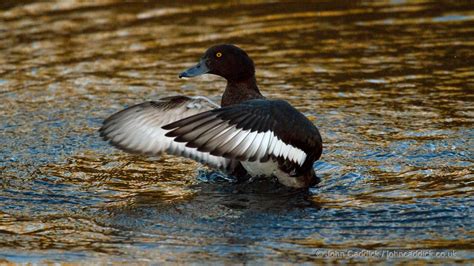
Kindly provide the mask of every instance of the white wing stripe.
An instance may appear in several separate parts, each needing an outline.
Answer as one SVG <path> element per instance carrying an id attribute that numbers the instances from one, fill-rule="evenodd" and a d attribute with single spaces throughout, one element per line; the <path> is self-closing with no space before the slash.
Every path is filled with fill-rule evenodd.
<path id="1" fill-rule="evenodd" d="M 303 164 L 305 160 L 307 155 L 304 151 L 289 144 L 285 143 L 280 139 L 271 131 L 265 132 L 270 134 L 269 138 L 270 138 L 268 146 L 266 153 L 271 154 L 277 157 L 283 157 L 301 165 Z"/>
<path id="2" fill-rule="evenodd" d="M 211 146 L 209 143 L 216 137 L 221 135 L 229 130 L 229 128 L 227 128 L 228 124 L 220 122 L 222 124 L 218 124 L 212 128 L 202 134 L 199 137 L 196 141 L 197 146 L 201 146 L 202 145 L 207 144 L 207 146 Z"/>
<path id="3" fill-rule="evenodd" d="M 265 132 L 264 132 L 261 143 L 260 142 L 259 148 L 256 152 L 255 157 L 258 158 L 264 158 L 266 154 L 266 152 L 270 143 L 271 132 L 269 131 Z"/>
<path id="4" fill-rule="evenodd" d="M 243 157 L 248 158 L 248 154 L 246 153 L 247 151 L 251 145 L 257 134 L 257 132 L 250 132 L 236 149 L 234 152 L 239 155 L 246 155 Z"/>
<path id="5" fill-rule="evenodd" d="M 270 130 L 271 134 L 270 136 L 271 144 L 267 152 L 267 154 L 272 154 L 272 153 L 275 148 L 278 141 L 278 140 Z"/>
<path id="6" fill-rule="evenodd" d="M 285 143 L 280 139 L 271 131 L 261 132 L 238 129 L 233 125 L 227 124 L 225 129 L 220 132 L 215 136 L 211 138 L 206 137 L 207 143 L 206 145 L 211 145 L 216 148 L 212 151 L 224 151 L 220 154 L 231 154 L 236 157 L 242 156 L 244 160 L 252 159 L 261 159 L 268 155 L 273 155 L 277 157 L 282 157 L 300 165 L 304 163 L 307 155 L 304 151 L 289 144 Z M 195 143 L 201 143 L 200 137 L 198 137 Z M 219 125 L 220 129 L 223 125 Z"/>
<path id="7" fill-rule="evenodd" d="M 221 143 L 224 141 L 222 140 L 228 136 L 228 134 L 232 134 L 231 127 L 227 127 L 229 126 L 225 124 L 222 125 L 221 125 L 214 131 L 218 132 L 217 134 L 213 136 L 208 140 L 207 144 L 212 147 L 216 147 Z"/>
<path id="8" fill-rule="evenodd" d="M 230 152 L 234 151 L 242 142 L 249 133 L 249 131 L 242 131 L 237 129 L 233 126 L 230 131 L 229 136 L 224 139 L 221 144 L 220 144 L 213 150 L 224 150 Z"/>
<path id="9" fill-rule="evenodd" d="M 261 142 L 263 137 L 265 133 L 261 132 L 263 133 L 257 133 L 252 143 L 246 153 L 247 153 L 248 157 L 247 155 L 248 158 L 252 158 L 262 144 Z"/>

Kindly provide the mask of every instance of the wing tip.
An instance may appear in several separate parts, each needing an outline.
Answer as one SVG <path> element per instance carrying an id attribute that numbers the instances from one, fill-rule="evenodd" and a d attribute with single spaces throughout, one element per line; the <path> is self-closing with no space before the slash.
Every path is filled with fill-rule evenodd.
<path id="1" fill-rule="evenodd" d="M 212 101 L 205 99 L 209 104 L 187 107 L 189 109 L 183 110 L 178 108 L 190 100 L 196 101 L 196 99 L 185 96 L 178 96 L 176 97 L 162 98 L 160 102 L 146 102 L 129 107 L 111 115 L 104 120 L 100 128 L 98 128 L 98 135 L 110 145 L 122 151 L 133 154 L 142 154 L 152 156 L 156 156 L 165 152 L 171 154 L 190 158 L 194 153 L 194 159 L 209 166 L 223 170 L 229 167 L 229 160 L 223 157 L 220 158 L 206 154 L 198 152 L 197 147 L 188 147 L 196 145 L 189 142 L 189 137 L 183 136 L 181 128 L 186 126 L 191 127 L 193 122 L 203 118 L 211 119 L 216 113 L 210 111 L 220 107 L 216 104 L 212 104 Z M 151 120 L 151 115 L 160 116 L 162 124 L 156 124 L 156 129 L 161 129 L 159 136 L 160 140 L 153 140 L 152 146 L 148 146 L 142 145 L 142 139 L 138 145 L 136 137 L 144 137 L 139 134 L 148 134 L 147 137 L 156 137 L 156 135 L 152 136 L 141 128 L 137 128 L 138 123 Z M 184 143 L 177 146 L 183 149 L 186 147 L 187 156 L 180 154 L 179 150 L 169 152 L 165 146 L 167 142 Z M 169 115 L 173 115 L 179 118 L 184 116 L 184 118 L 173 121 L 175 117 L 169 117 Z M 141 133 L 133 133 L 134 130 L 142 130 Z M 167 121 L 172 123 L 163 125 Z M 129 134 L 138 134 L 141 136 L 131 135 Z M 199 97 L 197 100 L 202 101 Z M 166 141 L 163 143 L 158 141 Z"/>
<path id="2" fill-rule="evenodd" d="M 163 126 L 161 128 L 165 130 L 171 130 L 177 128 L 175 127 L 179 127 L 174 124 L 177 122 L 179 121 L 177 121 Z M 172 132 L 169 132 L 166 134 L 170 133 Z"/>
<path id="3" fill-rule="evenodd" d="M 105 141 L 109 140 L 108 134 L 105 133 L 106 128 L 103 126 L 97 131 L 99 132 L 99 136 Z"/>

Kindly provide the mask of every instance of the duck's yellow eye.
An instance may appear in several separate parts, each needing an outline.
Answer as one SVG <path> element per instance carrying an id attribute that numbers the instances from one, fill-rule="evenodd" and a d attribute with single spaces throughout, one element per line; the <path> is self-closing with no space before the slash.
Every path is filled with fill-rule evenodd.
<path id="1" fill-rule="evenodd" d="M 222 53 L 221 52 L 217 52 L 216 55 L 216 57 L 220 58 L 222 55 Z"/>

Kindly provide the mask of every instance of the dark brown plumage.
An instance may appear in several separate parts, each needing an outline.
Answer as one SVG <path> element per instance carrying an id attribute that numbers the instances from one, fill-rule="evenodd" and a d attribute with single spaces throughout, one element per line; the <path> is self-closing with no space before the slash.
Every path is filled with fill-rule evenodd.
<path id="1" fill-rule="evenodd" d="M 118 113 L 106 120 L 100 131 L 102 136 L 115 146 L 127 151 L 150 153 L 166 152 L 191 158 L 218 168 L 226 170 L 235 175 L 266 176 L 274 176 L 284 185 L 297 188 L 307 187 L 315 184 L 317 180 L 312 165 L 322 155 L 322 140 L 318 130 L 306 117 L 284 100 L 268 100 L 260 92 L 256 82 L 254 63 L 243 50 L 233 45 L 224 44 L 213 46 L 207 50 L 197 65 L 181 73 L 179 77 L 192 77 L 204 74 L 214 74 L 225 78 L 227 82 L 220 107 L 204 97 L 194 97 L 178 96 L 163 98 L 158 101 L 134 106 Z"/>

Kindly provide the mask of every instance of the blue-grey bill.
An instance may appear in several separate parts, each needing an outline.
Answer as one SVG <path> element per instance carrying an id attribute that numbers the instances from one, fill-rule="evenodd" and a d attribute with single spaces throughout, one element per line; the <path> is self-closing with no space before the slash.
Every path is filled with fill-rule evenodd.
<path id="1" fill-rule="evenodd" d="M 205 61 L 201 60 L 196 66 L 190 68 L 183 72 L 179 74 L 179 78 L 184 78 L 193 77 L 208 73 L 209 71 L 209 69 L 206 64 Z"/>

